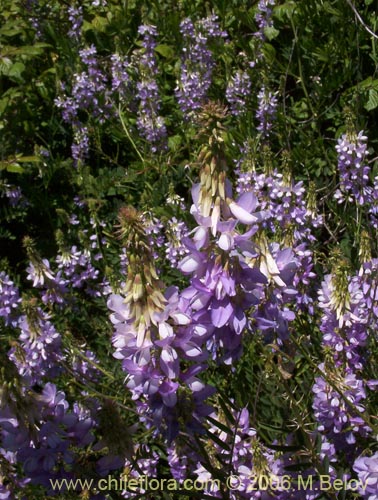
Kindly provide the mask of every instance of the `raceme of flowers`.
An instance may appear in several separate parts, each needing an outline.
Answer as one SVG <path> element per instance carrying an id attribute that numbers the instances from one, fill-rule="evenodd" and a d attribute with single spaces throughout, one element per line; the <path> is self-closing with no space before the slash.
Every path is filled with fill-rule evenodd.
<path id="1" fill-rule="evenodd" d="M 175 92 L 179 105 L 184 117 L 188 118 L 202 107 L 208 97 L 208 93 L 212 80 L 212 71 L 215 65 L 209 45 L 210 40 L 228 36 L 225 32 L 221 31 L 219 25 L 218 20 L 216 16 L 210 16 L 194 23 L 188 18 L 182 21 L 180 25 L 180 30 L 183 37 L 184 46 L 182 50 L 181 73 Z"/>
<path id="2" fill-rule="evenodd" d="M 370 202 L 371 194 L 371 187 L 369 187 L 369 180 L 370 168 L 367 162 L 367 138 L 361 130 L 356 136 L 345 134 L 338 140 L 336 148 L 338 155 L 338 166 L 340 178 L 340 190 L 336 191 L 335 196 L 340 204 L 346 199 L 355 200 L 360 206 Z"/>

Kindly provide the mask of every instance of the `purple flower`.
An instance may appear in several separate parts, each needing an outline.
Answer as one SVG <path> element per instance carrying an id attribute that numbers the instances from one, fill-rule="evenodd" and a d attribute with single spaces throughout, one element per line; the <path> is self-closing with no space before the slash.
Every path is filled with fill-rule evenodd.
<path id="1" fill-rule="evenodd" d="M 285 474 L 277 464 L 273 452 L 266 448 L 260 441 L 255 430 L 249 425 L 249 413 L 246 407 L 240 410 L 231 409 L 232 419 L 225 421 L 216 415 L 212 415 L 213 419 L 221 423 L 222 427 L 213 424 L 207 434 L 216 436 L 217 440 L 209 440 L 208 447 L 209 456 L 218 456 L 220 464 L 227 464 L 229 477 L 236 481 L 231 484 L 230 498 L 234 500 L 241 499 L 258 499 L 265 498 L 256 487 L 255 491 L 253 482 L 257 471 L 261 471 L 261 474 L 267 474 L 272 481 L 276 480 L 275 495 L 280 493 L 280 476 Z M 200 455 L 197 461 L 197 467 L 194 472 L 197 476 L 197 480 L 202 482 L 205 487 L 204 493 L 212 497 L 221 498 L 221 481 L 216 481 L 213 475 L 214 466 L 210 468 Z M 222 469 L 218 469 L 218 473 L 222 474 Z M 228 428 L 229 432 L 224 431 L 224 427 Z M 219 445 L 220 440 L 224 445 Z M 268 498 L 272 498 L 269 494 Z"/>
<path id="2" fill-rule="evenodd" d="M 209 40 L 228 36 L 219 29 L 218 21 L 216 16 L 209 16 L 209 17 L 201 19 L 194 23 L 188 18 L 181 22 L 180 26 L 180 30 L 183 36 L 183 44 L 180 80 L 175 90 L 176 97 L 178 101 L 180 108 L 186 119 L 201 108 L 205 101 L 211 84 L 212 71 L 215 65 L 211 51 L 208 46 Z"/>
<path id="3" fill-rule="evenodd" d="M 374 179 L 373 187 L 368 186 L 366 189 L 367 194 L 366 199 L 368 203 L 368 209 L 370 222 L 372 226 L 376 229 L 378 228 L 378 175 Z"/>
<path id="4" fill-rule="evenodd" d="M 21 332 L 19 339 L 21 345 L 21 349 L 13 347 L 9 353 L 9 357 L 15 364 L 21 376 L 25 377 L 30 385 L 40 382 L 44 377 L 48 377 L 52 378 L 58 375 L 62 369 L 60 365 L 64 357 L 61 351 L 61 339 L 60 335 L 50 321 L 48 316 L 39 309 L 32 312 L 32 317 L 28 318 L 25 315 L 20 318 L 18 326 Z"/>
<path id="5" fill-rule="evenodd" d="M 378 497 L 378 453 L 376 453 L 370 457 L 360 457 L 356 459 L 353 465 L 353 470 L 357 473 L 360 483 L 359 492 L 363 498 L 367 498 L 369 500 L 376 500 Z"/>
<path id="6" fill-rule="evenodd" d="M 340 204 L 346 199 L 355 200 L 357 204 L 364 205 L 371 201 L 372 189 L 368 186 L 369 180 L 370 168 L 366 162 L 367 150 L 367 138 L 361 130 L 356 137 L 345 134 L 339 139 L 336 148 L 338 155 L 338 166 L 340 178 L 340 189 L 335 193 L 335 197 Z"/>
<path id="7" fill-rule="evenodd" d="M 147 486 L 147 482 L 143 482 L 143 478 L 153 478 L 157 477 L 158 471 L 159 454 L 156 451 L 151 449 L 149 445 L 145 444 L 141 444 L 137 446 L 136 453 L 136 460 L 134 461 L 126 460 L 125 465 L 125 469 L 130 469 L 130 478 L 140 480 L 140 482 L 135 492 L 131 491 L 128 489 L 122 492 L 122 496 L 126 498 L 132 498 L 135 496 L 139 498 L 142 494 L 144 497 L 147 492 L 144 486 Z"/>
<path id="8" fill-rule="evenodd" d="M 1 271 L 0 274 L 0 317 L 3 317 L 6 326 L 16 326 L 19 316 L 18 309 L 21 302 L 21 298 L 19 296 L 19 290 L 14 284 L 9 277 L 5 272 Z"/>
<path id="9" fill-rule="evenodd" d="M 75 41 L 79 41 L 81 34 L 81 29 L 83 22 L 83 9 L 81 5 L 77 5 L 75 6 L 71 6 L 68 8 L 69 20 L 71 24 L 71 27 L 68 33 L 69 37 Z"/>
<path id="10" fill-rule="evenodd" d="M 258 98 L 258 109 L 256 112 L 256 117 L 259 123 L 257 129 L 260 133 L 263 139 L 269 137 L 271 130 L 273 126 L 273 122 L 276 116 L 276 113 L 278 101 L 276 95 L 274 94 L 263 85 L 257 96 Z"/>
<path id="11" fill-rule="evenodd" d="M 256 41 L 256 59 L 250 63 L 250 66 L 253 67 L 260 61 L 262 61 L 264 56 L 262 48 L 263 44 L 266 39 L 266 34 L 265 32 L 266 28 L 270 28 L 273 27 L 272 16 L 273 11 L 272 8 L 275 4 L 275 0 L 259 0 L 255 16 L 255 20 L 258 27 L 258 31 L 254 33 Z"/>
<path id="12" fill-rule="evenodd" d="M 72 366 L 77 378 L 84 384 L 90 381 L 98 382 L 101 377 L 101 372 L 96 366 L 99 362 L 94 353 L 90 350 L 86 350 L 83 355 L 78 355 L 73 359 Z"/>
<path id="13" fill-rule="evenodd" d="M 171 220 L 167 221 L 165 229 L 167 240 L 165 244 L 166 249 L 165 251 L 167 260 L 170 262 L 171 266 L 175 268 L 181 259 L 190 252 L 188 250 L 182 241 L 188 237 L 189 231 L 186 225 L 183 221 L 178 221 L 175 216 Z"/>
<path id="14" fill-rule="evenodd" d="M 158 86 L 156 79 L 158 71 L 155 52 L 157 32 L 155 27 L 150 25 L 143 25 L 139 27 L 138 32 L 143 36 L 142 43 L 143 51 L 141 54 L 139 62 L 139 81 L 137 84 L 137 96 L 139 100 L 139 106 L 137 114 L 137 126 L 140 133 L 150 144 L 152 152 L 156 152 L 160 149 L 166 149 L 166 138 L 167 132 L 164 119 L 160 114 L 160 106 L 161 108 Z"/>
<path id="15" fill-rule="evenodd" d="M 112 80 L 112 92 L 118 93 L 120 101 L 123 102 L 131 97 L 131 80 L 130 76 L 128 72 L 130 65 L 128 58 L 119 54 L 112 54 L 111 59 L 112 64 L 111 68 Z"/>
<path id="16" fill-rule="evenodd" d="M 78 127 L 74 126 L 74 141 L 71 147 L 72 157 L 74 161 L 74 165 L 77 166 L 83 163 L 86 158 L 88 158 L 89 152 L 89 141 L 88 128 L 84 126 L 80 125 Z"/>
<path id="17" fill-rule="evenodd" d="M 364 264 L 358 276 L 347 276 L 341 262 L 333 274 L 326 276 L 322 284 L 322 288 L 319 292 L 319 305 L 323 312 L 320 328 L 323 335 L 322 342 L 328 357 L 327 364 L 321 364 L 320 368 L 328 377 L 317 377 L 313 388 L 314 396 L 313 407 L 315 411 L 315 416 L 319 423 L 318 427 L 319 431 L 326 433 L 337 449 L 346 449 L 353 459 L 357 450 L 355 446 L 357 435 L 366 437 L 372 430 L 360 415 L 365 413 L 365 400 L 367 396 L 367 389 L 374 388 L 378 381 L 365 381 L 361 375 L 365 362 L 366 356 L 365 346 L 368 338 L 370 320 L 374 326 L 373 302 L 366 300 L 373 285 L 371 270 L 375 267 L 375 262 Z M 328 365 L 331 361 L 332 372 Z"/>
<path id="18" fill-rule="evenodd" d="M 74 138 L 72 146 L 72 155 L 76 165 L 87 157 L 89 149 L 89 137 L 88 128 L 85 124 L 85 115 L 95 120 L 100 124 L 104 123 L 105 119 L 109 118 L 113 115 L 112 106 L 110 100 L 110 93 L 107 87 L 108 82 L 107 77 L 103 71 L 97 56 L 97 50 L 93 44 L 90 47 L 80 50 L 79 54 L 83 71 L 74 73 L 71 84 L 72 89 L 70 95 L 66 84 L 61 84 L 61 95 L 55 99 L 55 105 L 62 110 L 62 114 L 63 120 L 73 126 Z"/>
<path id="19" fill-rule="evenodd" d="M 241 114 L 246 111 L 246 100 L 250 94 L 251 88 L 251 81 L 248 73 L 245 70 L 244 72 L 238 71 L 231 78 L 228 83 L 226 91 L 226 98 L 230 106 L 230 111 L 232 115 L 237 116 Z"/>
<path id="20" fill-rule="evenodd" d="M 364 299 L 361 303 L 365 306 L 367 316 L 369 324 L 372 326 L 377 324 L 378 316 L 378 282 L 377 278 L 378 266 L 378 259 L 372 259 L 371 261 L 364 263 L 359 272 L 357 280 L 360 285 Z"/>
<path id="21" fill-rule="evenodd" d="M 88 250 L 78 250 L 77 246 L 72 246 L 70 252 L 64 252 L 56 257 L 56 261 L 60 270 L 60 274 L 69 286 L 76 289 L 83 289 L 89 296 L 101 296 L 99 289 L 100 285 L 98 282 L 99 274 L 99 270 L 95 268 L 92 262 L 92 253 Z M 93 242 L 95 248 L 97 247 L 97 243 Z"/>
<path id="22" fill-rule="evenodd" d="M 268 27 L 274 26 L 271 19 L 272 15 L 272 8 L 275 4 L 275 0 L 259 0 L 258 5 L 258 9 L 255 17 L 259 30 L 255 34 L 256 37 L 263 41 L 265 40 L 265 29 Z"/>
<path id="23" fill-rule="evenodd" d="M 14 207 L 25 205 L 26 201 L 24 198 L 20 187 L 18 186 L 5 185 L 5 195 L 8 199 L 11 206 Z"/>
<path id="24" fill-rule="evenodd" d="M 30 262 L 30 263 L 27 269 L 28 274 L 27 279 L 33 281 L 33 287 L 38 287 L 44 285 L 46 280 L 54 280 L 55 278 L 50 268 L 50 262 L 46 259 L 44 259 L 40 262 Z"/>
<path id="25" fill-rule="evenodd" d="M 166 435 L 170 442 L 177 434 L 179 429 L 178 422 L 180 408 L 185 394 L 195 391 L 191 399 L 193 407 L 192 415 L 186 425 L 198 427 L 202 417 L 206 412 L 203 400 L 207 395 L 206 386 L 197 379 L 192 379 L 190 370 L 183 373 L 179 361 L 188 360 L 200 361 L 206 357 L 201 348 L 203 341 L 197 327 L 202 327 L 202 324 L 193 324 L 187 300 L 180 297 L 176 288 L 172 287 L 166 290 L 165 296 L 166 304 L 164 309 L 151 314 L 150 324 L 141 324 L 137 329 L 129 306 L 120 295 L 111 295 L 108 300 L 108 308 L 113 311 L 111 320 L 115 327 L 113 344 L 116 349 L 114 356 L 122 361 L 123 370 L 128 373 L 127 386 L 131 391 L 133 399 L 137 401 L 142 413 L 152 417 L 154 424 L 162 430 L 166 427 Z"/>

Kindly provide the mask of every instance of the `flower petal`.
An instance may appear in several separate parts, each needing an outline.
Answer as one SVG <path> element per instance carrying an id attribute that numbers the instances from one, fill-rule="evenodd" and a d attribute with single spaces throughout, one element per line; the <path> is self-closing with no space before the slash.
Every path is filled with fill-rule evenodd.
<path id="1" fill-rule="evenodd" d="M 255 223 L 258 219 L 257 217 L 251 214 L 246 210 L 235 202 L 233 201 L 229 203 L 229 207 L 232 214 L 241 222 L 245 224 L 251 224 Z"/>

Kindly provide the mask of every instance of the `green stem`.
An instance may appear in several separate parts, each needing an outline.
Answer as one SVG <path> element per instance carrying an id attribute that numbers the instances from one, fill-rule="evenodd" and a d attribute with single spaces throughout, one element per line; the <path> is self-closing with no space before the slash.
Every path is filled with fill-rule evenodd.
<path id="1" fill-rule="evenodd" d="M 119 104 L 118 110 L 118 114 L 124 131 L 127 137 L 131 143 L 134 148 L 136 152 L 143 164 L 145 164 L 145 161 L 143 157 L 137 147 L 128 130 L 124 120 L 122 116 L 121 106 Z"/>

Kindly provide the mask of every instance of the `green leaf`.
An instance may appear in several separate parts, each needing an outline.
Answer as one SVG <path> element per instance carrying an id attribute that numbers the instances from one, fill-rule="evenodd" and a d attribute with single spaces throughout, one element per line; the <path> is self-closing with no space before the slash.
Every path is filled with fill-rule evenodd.
<path id="1" fill-rule="evenodd" d="M 23 167 L 20 166 L 17 162 L 13 161 L 0 161 L 0 170 L 5 170 L 12 173 L 23 173 L 24 171 Z"/>
<path id="2" fill-rule="evenodd" d="M 9 172 L 16 173 L 23 173 L 25 168 L 20 165 L 20 163 L 40 162 L 40 159 L 36 156 L 22 156 L 22 154 L 17 156 L 14 158 L 9 158 L 6 160 L 0 161 L 0 170 L 5 170 Z"/>
<path id="3" fill-rule="evenodd" d="M 341 248 L 344 254 L 349 258 L 351 258 L 351 249 L 352 247 L 349 235 L 347 233 L 346 236 L 341 240 L 340 245 Z"/>
<path id="4" fill-rule="evenodd" d="M 274 61 L 276 57 L 276 51 L 274 47 L 270 44 L 269 43 L 265 43 L 262 50 L 267 63 L 272 64 Z"/>
<path id="5" fill-rule="evenodd" d="M 278 30 L 272 26 L 271 26 L 264 28 L 264 33 L 268 40 L 270 41 L 277 37 L 279 34 L 279 30 Z"/>
<path id="6" fill-rule="evenodd" d="M 24 168 L 19 165 L 20 164 L 15 163 L 14 164 L 8 165 L 9 166 L 5 169 L 9 172 L 14 173 L 22 173 L 24 172 Z"/>
<path id="7" fill-rule="evenodd" d="M 357 84 L 350 87 L 345 91 L 345 95 L 353 94 L 355 92 L 367 91 L 373 89 L 374 89 L 378 90 L 378 79 L 373 79 L 370 75 L 369 77 L 362 81 L 363 82 L 358 82 Z"/>
<path id="8" fill-rule="evenodd" d="M 182 142 L 182 137 L 179 135 L 175 135 L 168 138 L 168 145 L 169 149 L 173 151 L 177 151 L 179 148 Z"/>
<path id="9" fill-rule="evenodd" d="M 19 162 L 23 162 L 27 163 L 32 162 L 39 162 L 40 160 L 41 159 L 37 156 L 20 156 L 22 157 L 17 157 L 17 161 Z"/>
<path id="10" fill-rule="evenodd" d="M 206 430 L 206 435 L 214 442 L 223 449 L 227 451 L 230 451 L 230 447 L 227 442 L 222 441 L 219 437 L 208 430 Z"/>
<path id="11" fill-rule="evenodd" d="M 296 4 L 293 2 L 287 2 L 281 5 L 277 5 L 274 9 L 274 17 L 281 21 L 284 21 L 291 18 L 296 7 Z"/>
<path id="12" fill-rule="evenodd" d="M 23 28 L 18 22 L 10 21 L 6 23 L 5 23 L 1 29 L 0 30 L 0 36 L 4 36 L 9 37 L 17 35 L 23 32 Z"/>
<path id="13" fill-rule="evenodd" d="M 109 24 L 108 18 L 100 16 L 95 16 L 90 25 L 92 29 L 93 28 L 99 32 L 105 32 L 106 29 Z"/>
<path id="14" fill-rule="evenodd" d="M 245 25 L 252 29 L 256 29 L 255 14 L 255 10 L 256 9 L 252 8 L 247 11 L 242 10 L 239 12 L 237 12 L 237 15 L 240 21 Z"/>
<path id="15" fill-rule="evenodd" d="M 10 69 L 12 65 L 12 61 L 9 58 L 5 57 L 1 57 L 0 60 L 0 74 L 8 75 Z"/>
<path id="16" fill-rule="evenodd" d="M 342 15 L 341 11 L 335 8 L 328 2 L 324 2 L 323 7 L 324 11 L 328 14 L 335 15 L 333 16 L 339 17 Z"/>
<path id="17" fill-rule="evenodd" d="M 170 46 L 165 44 L 160 44 L 156 46 L 155 51 L 162 56 L 169 59 L 174 57 L 175 53 L 174 49 Z"/>
<path id="18" fill-rule="evenodd" d="M 314 57 L 320 61 L 327 63 L 329 62 L 330 56 L 329 52 L 320 47 L 316 47 L 313 51 L 312 53 Z"/>
<path id="19" fill-rule="evenodd" d="M 37 43 L 33 45 L 24 45 L 20 47 L 7 46 L 3 48 L 3 53 L 8 56 L 23 56 L 27 58 L 37 56 L 43 54 L 45 48 L 51 47 L 51 45 L 46 43 Z"/>
<path id="20" fill-rule="evenodd" d="M 277 451 L 279 451 L 287 453 L 288 452 L 294 452 L 299 451 L 301 447 L 299 445 L 295 446 L 285 445 L 279 445 L 267 444 L 268 448 Z"/>
<path id="21" fill-rule="evenodd" d="M 220 390 L 218 390 L 219 394 L 218 401 L 227 419 L 230 423 L 234 423 L 236 421 L 235 420 L 228 406 L 228 404 L 232 407 L 232 402 L 230 401 L 229 400 L 227 405 L 227 403 L 225 399 L 222 395 Z M 233 407 L 234 411 L 235 409 L 235 407 Z"/>
<path id="22" fill-rule="evenodd" d="M 21 62 L 15 62 L 10 68 L 8 72 L 8 75 L 11 79 L 12 77 L 16 80 L 22 80 L 22 78 L 21 76 L 25 69 L 25 65 Z"/>
<path id="23" fill-rule="evenodd" d="M 217 427 L 222 431 L 232 436 L 234 435 L 234 432 L 228 427 L 217 420 L 209 416 L 208 415 L 207 419 L 210 423 Z"/>
<path id="24" fill-rule="evenodd" d="M 378 107 L 378 91 L 374 89 L 371 89 L 370 88 L 368 96 L 369 95 L 367 103 L 364 106 L 364 107 L 367 111 L 371 111 Z"/>

